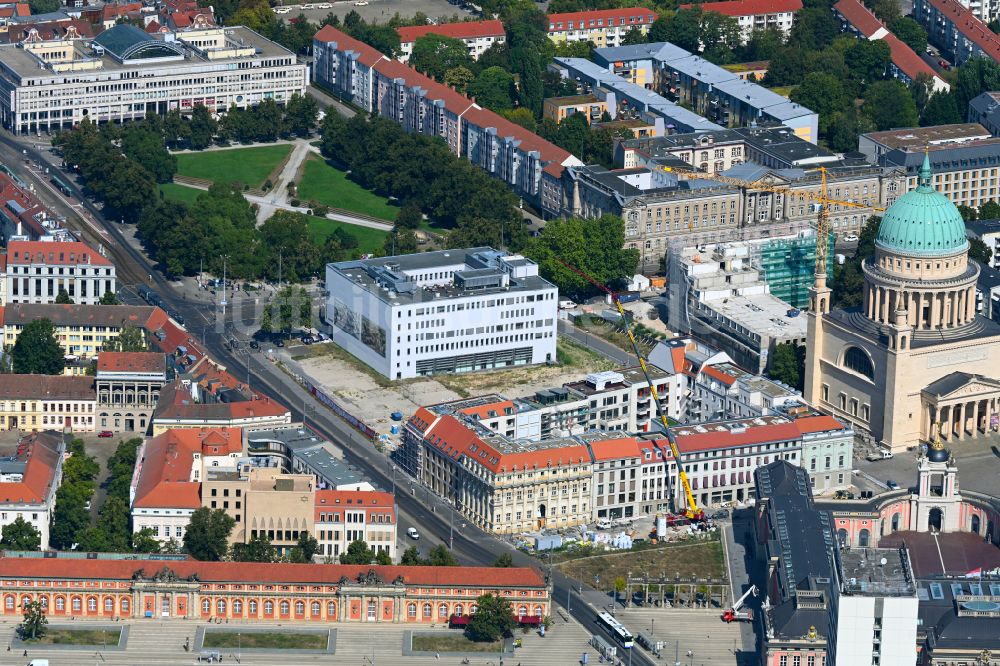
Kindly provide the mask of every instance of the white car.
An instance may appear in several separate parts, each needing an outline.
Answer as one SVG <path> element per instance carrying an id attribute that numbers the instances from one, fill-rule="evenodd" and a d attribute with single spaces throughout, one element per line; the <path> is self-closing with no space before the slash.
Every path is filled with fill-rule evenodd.
<path id="1" fill-rule="evenodd" d="M 289 13 L 293 10 L 292 9 L 288 7 L 279 7 L 281 8 L 277 8 L 273 11 L 277 14 L 285 14 Z"/>
<path id="2" fill-rule="evenodd" d="M 420 536 L 418 532 L 415 527 L 409 527 L 406 532 L 408 537 L 414 540 L 419 540 Z"/>
<path id="3" fill-rule="evenodd" d="M 842 239 L 846 242 L 855 242 L 859 241 L 859 236 L 853 232 L 845 235 Z"/>
<path id="4" fill-rule="evenodd" d="M 369 4 L 368 0 L 356 0 L 354 3 L 355 6 L 366 6 Z"/>
<path id="5" fill-rule="evenodd" d="M 570 300 L 561 300 L 559 303 L 559 308 L 565 310 L 571 310 L 577 307 L 576 303 Z"/>

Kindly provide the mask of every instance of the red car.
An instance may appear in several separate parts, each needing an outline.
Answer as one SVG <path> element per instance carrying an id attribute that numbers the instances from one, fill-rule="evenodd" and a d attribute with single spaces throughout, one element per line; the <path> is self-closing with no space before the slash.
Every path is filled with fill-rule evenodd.
<path id="1" fill-rule="evenodd" d="M 101 431 L 98 435 L 99 438 L 110 438 L 114 436 L 112 431 L 110 431 L 104 430 L 106 431 Z"/>

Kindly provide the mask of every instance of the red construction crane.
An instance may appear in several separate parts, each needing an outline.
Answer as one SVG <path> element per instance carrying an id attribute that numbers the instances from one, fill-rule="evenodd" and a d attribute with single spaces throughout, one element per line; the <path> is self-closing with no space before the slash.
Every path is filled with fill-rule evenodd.
<path id="1" fill-rule="evenodd" d="M 663 408 L 655 385 L 649 373 L 647 361 L 638 344 L 632 328 L 631 322 L 620 301 L 617 293 L 599 282 L 583 271 L 557 258 L 561 264 L 581 277 L 611 297 L 625 326 L 625 330 L 635 355 L 638 359 L 641 369 L 655 403 L 657 412 L 665 431 L 670 427 L 667 416 Z M 683 514 L 692 521 L 701 521 L 705 519 L 705 513 L 698 508 L 686 473 L 682 464 L 680 452 L 675 442 L 668 435 L 666 438 L 671 450 L 685 494 L 687 505 Z"/>
<path id="2" fill-rule="evenodd" d="M 723 612 L 721 618 L 727 623 L 731 623 L 735 621 L 753 621 L 753 610 L 749 608 L 742 610 L 747 599 L 750 596 L 756 597 L 758 593 L 756 586 L 752 585 L 731 607 Z"/>

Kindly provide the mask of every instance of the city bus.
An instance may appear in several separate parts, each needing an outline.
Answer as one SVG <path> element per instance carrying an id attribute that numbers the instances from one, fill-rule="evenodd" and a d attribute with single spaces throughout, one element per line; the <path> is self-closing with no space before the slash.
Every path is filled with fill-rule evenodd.
<path id="1" fill-rule="evenodd" d="M 632 648 L 634 643 L 633 636 L 627 629 L 610 614 L 602 611 L 598 616 L 598 622 L 604 626 L 609 632 L 613 636 L 621 643 L 623 647 L 628 649 Z"/>

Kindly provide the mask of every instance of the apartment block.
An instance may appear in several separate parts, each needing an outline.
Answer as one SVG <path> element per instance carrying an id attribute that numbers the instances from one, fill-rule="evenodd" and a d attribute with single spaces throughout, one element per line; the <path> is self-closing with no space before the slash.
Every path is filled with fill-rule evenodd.
<path id="1" fill-rule="evenodd" d="M 800 392 L 788 386 L 749 372 L 728 360 L 720 362 L 704 364 L 693 379 L 685 422 L 697 423 L 732 418 L 751 418 L 782 413 L 805 405 Z"/>
<path id="2" fill-rule="evenodd" d="M 928 33 L 929 42 L 940 49 L 958 67 L 974 57 L 983 57 L 996 61 L 1000 60 L 1000 38 L 990 30 L 987 24 L 1000 16 L 1000 5 L 989 0 L 964 4 L 958 0 L 914 0 L 912 16 L 925 27 Z"/>
<path id="3" fill-rule="evenodd" d="M 17 454 L 0 460 L 0 529 L 21 518 L 39 532 L 41 550 L 50 549 L 49 536 L 50 522 L 55 509 L 55 497 L 62 480 L 62 468 L 66 446 L 63 435 L 54 430 L 32 433 L 20 439 Z"/>
<path id="4" fill-rule="evenodd" d="M 226 387 L 219 379 L 202 383 L 188 378 L 177 378 L 162 387 L 150 421 L 153 435 L 158 435 L 170 430 L 180 428 L 219 428 L 272 427 L 291 424 L 291 414 L 288 408 L 268 398 L 246 390 L 242 384 L 232 388 Z"/>
<path id="5" fill-rule="evenodd" d="M 97 412 L 97 427 L 103 430 L 109 429 L 115 432 L 136 432 L 144 434 L 147 430 L 162 388 L 167 381 L 166 357 L 163 353 L 151 352 L 105 352 L 99 353 L 96 372 Z"/>
<path id="6" fill-rule="evenodd" d="M 157 307 L 120 305 L 116 306 L 96 306 L 69 304 L 9 304 L 1 310 L 4 346 L 13 346 L 26 324 L 37 319 L 46 318 L 54 324 L 56 340 L 63 346 L 67 356 L 92 358 L 100 352 L 107 341 L 115 339 L 124 327 L 133 326 L 148 331 L 157 331 L 169 321 L 165 313 Z"/>
<path id="7" fill-rule="evenodd" d="M 975 238 L 984 242 L 992 253 L 989 268 L 1000 268 L 1000 220 L 977 220 L 966 223 L 967 235 L 971 238 Z"/>
<path id="8" fill-rule="evenodd" d="M 401 45 L 401 53 L 398 59 L 403 62 L 407 62 L 412 52 L 414 43 L 421 37 L 431 34 L 457 39 L 463 42 L 468 49 L 470 57 L 474 60 L 478 60 L 479 56 L 493 45 L 506 43 L 506 35 L 502 21 L 498 20 L 489 20 L 485 21 L 470 21 L 451 23 L 443 23 L 435 25 L 407 26 L 397 28 Z"/>
<path id="9" fill-rule="evenodd" d="M 714 2 L 698 5 L 704 12 L 712 12 L 735 18 L 739 25 L 743 42 L 749 39 L 754 31 L 777 30 L 787 38 L 791 30 L 795 13 L 803 8 L 802 0 L 724 0 L 719 2 Z M 690 9 L 696 5 L 686 4 L 679 7 L 683 9 Z"/>
<path id="10" fill-rule="evenodd" d="M 751 126 L 771 123 L 788 127 L 799 137 L 813 143 L 817 142 L 818 114 L 724 68 L 715 65 L 669 42 L 654 43 L 595 49 L 593 57 L 596 64 L 634 83 L 645 87 L 673 103 L 681 104 L 713 122 L 725 127 Z"/>
<path id="11" fill-rule="evenodd" d="M 538 276 L 538 265 L 519 255 L 509 255 L 488 247 L 461 249 L 335 263 L 327 265 L 327 318 L 333 328 L 332 341 L 388 378 L 402 379 L 445 372 L 463 372 L 542 363 L 555 359 L 558 288 Z"/>
<path id="12" fill-rule="evenodd" d="M 598 47 L 612 47 L 620 45 L 627 34 L 634 29 L 645 35 L 658 17 L 652 10 L 642 7 L 632 7 L 619 9 L 599 10 L 553 14 L 548 14 L 548 33 L 550 40 L 556 43 L 575 42 L 581 41 L 590 42 Z"/>
<path id="13" fill-rule="evenodd" d="M 75 241 L 77 237 L 63 226 L 64 219 L 56 215 L 45 206 L 29 188 L 27 184 L 22 181 L 6 166 L 0 169 L 0 199 L 3 203 L 0 207 L 0 236 L 5 242 L 18 241 Z M 6 280 L 0 280 L 0 290 L 6 290 Z"/>
<path id="14" fill-rule="evenodd" d="M 329 557 L 335 559 L 344 552 L 352 541 L 363 540 L 376 552 L 385 553 L 396 562 L 397 556 L 397 521 L 395 500 L 391 492 L 328 490 L 316 490 L 314 509 L 315 536 L 319 544 L 318 558 Z"/>
<path id="15" fill-rule="evenodd" d="M 92 122 L 119 122 L 143 118 L 149 111 L 164 115 L 173 110 L 190 113 L 195 105 L 204 105 L 213 113 L 223 113 L 231 107 L 248 108 L 268 98 L 283 104 L 295 94 L 304 94 L 307 81 L 307 65 L 298 63 L 294 53 L 245 27 L 199 26 L 152 35 L 133 25 L 125 23 L 107 29 L 91 40 L 72 35 L 52 40 L 31 39 L 0 47 L 0 123 L 16 134 L 67 129 L 87 118 Z"/>
<path id="16" fill-rule="evenodd" d="M 608 111 L 607 103 L 593 95 L 579 95 L 573 96 L 546 98 L 543 104 L 543 117 L 559 123 L 571 115 L 576 114 L 583 114 L 589 125 L 599 121 L 603 114 Z"/>
<path id="17" fill-rule="evenodd" d="M 0 279 L 5 283 L 0 290 L 0 305 L 15 303 L 55 303 L 60 293 L 65 293 L 75 303 L 83 305 L 96 305 L 106 293 L 117 293 L 116 270 L 111 261 L 81 241 L 65 242 L 19 241 L 11 240 L 7 246 L 6 253 L 0 261 Z"/>
<path id="18" fill-rule="evenodd" d="M 834 6 L 834 10 L 841 22 L 843 29 L 869 41 L 882 40 L 890 47 L 890 73 L 902 82 L 907 85 L 923 76 L 929 78 L 933 92 L 950 91 L 950 85 L 914 51 L 891 32 L 875 15 L 872 11 L 858 0 L 839 0 Z"/>
<path id="19" fill-rule="evenodd" d="M 5 375 L 0 383 L 0 430 L 17 430 L 34 432 L 53 429 L 60 430 L 66 429 L 76 432 L 91 432 L 95 430 L 96 398 L 93 376 L 11 374 Z"/>
<path id="20" fill-rule="evenodd" d="M 929 157 L 933 173 L 932 184 L 936 190 L 947 196 L 954 204 L 978 207 L 991 200 L 1000 200 L 1000 138 L 994 137 L 981 125 L 971 123 L 921 128 L 904 128 L 864 134 L 859 137 L 859 149 L 874 165 L 897 170 L 905 175 L 904 192 L 917 187 L 918 173 L 926 152 Z"/>
<path id="21" fill-rule="evenodd" d="M 985 92 L 970 100 L 968 107 L 967 122 L 982 125 L 993 137 L 1000 136 L 1000 92 Z"/>
<path id="22" fill-rule="evenodd" d="M 394 120 L 408 131 L 442 138 L 454 154 L 468 160 L 509 185 L 517 195 L 530 200 L 552 215 L 560 214 L 561 199 L 560 181 L 565 165 L 582 164 L 575 156 L 536 135 L 490 111 L 483 109 L 467 98 L 400 62 L 386 58 L 383 54 L 327 25 L 314 38 L 315 65 L 312 79 L 319 85 L 370 113 Z"/>

